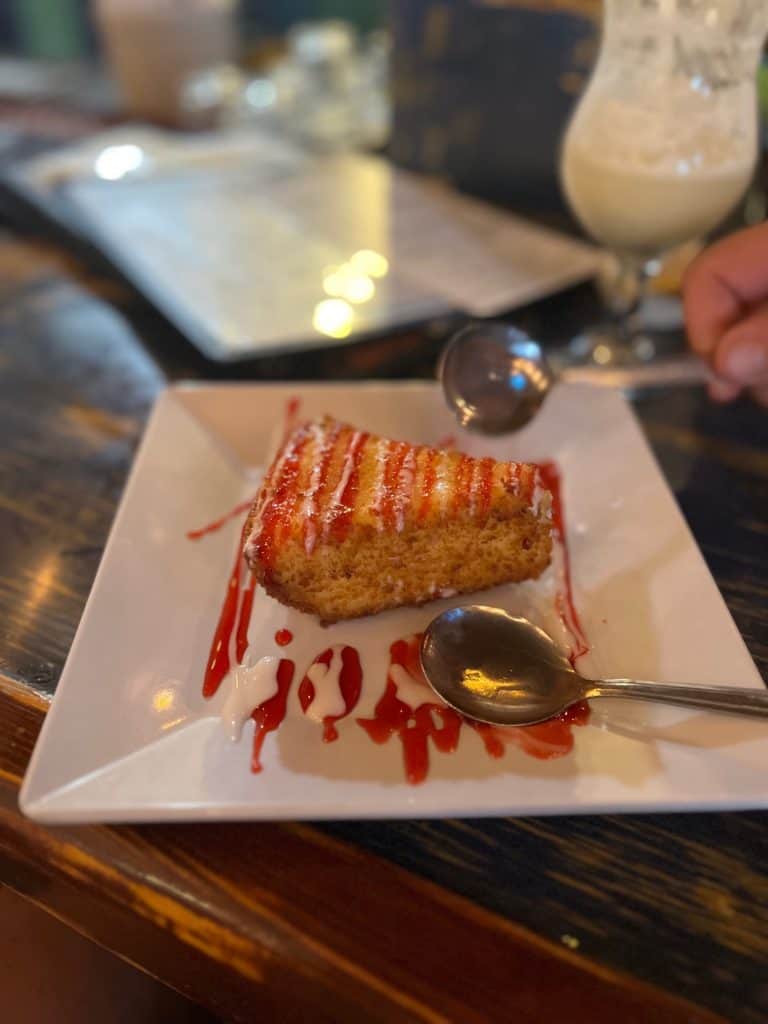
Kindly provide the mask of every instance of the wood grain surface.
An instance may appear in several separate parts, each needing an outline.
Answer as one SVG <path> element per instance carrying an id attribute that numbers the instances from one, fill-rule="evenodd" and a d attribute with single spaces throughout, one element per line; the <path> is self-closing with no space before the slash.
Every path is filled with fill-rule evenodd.
<path id="1" fill-rule="evenodd" d="M 42 698 L 0 679 L 0 869 L 3 880 L 104 945 L 226 1016 L 235 1020 L 480 1022 L 490 1020 L 564 1020 L 577 1002 L 584 1021 L 610 1021 L 618 1014 L 636 1022 L 715 1022 L 718 1016 L 549 944 L 499 914 L 490 913 L 430 881 L 319 830 L 299 825 L 147 827 L 141 828 L 43 828 L 18 816 L 14 797 L 41 721 Z"/>
<path id="2" fill-rule="evenodd" d="M 151 400 L 168 378 L 211 376 L 214 371 L 130 291 L 72 261 L 59 247 L 8 235 L 0 243 L 0 827 L 0 879 L 106 946 L 225 1016 L 234 1020 L 613 1021 L 728 1021 L 758 1024 L 768 1019 L 768 870 L 768 818 L 761 814 L 668 815 L 481 821 L 331 823 L 323 826 L 219 825 L 129 828 L 43 828 L 23 819 L 15 808 L 18 785 L 81 612 Z M 681 389 L 641 401 L 636 410 L 744 637 L 764 675 L 768 667 L 768 416 L 746 403 L 727 409 L 712 407 L 700 391 Z M 240 368 L 249 377 L 429 375 L 440 339 L 414 334 L 354 350 Z M 578 291 L 523 312 L 520 321 L 544 337 L 552 320 L 578 316 L 590 299 Z"/>

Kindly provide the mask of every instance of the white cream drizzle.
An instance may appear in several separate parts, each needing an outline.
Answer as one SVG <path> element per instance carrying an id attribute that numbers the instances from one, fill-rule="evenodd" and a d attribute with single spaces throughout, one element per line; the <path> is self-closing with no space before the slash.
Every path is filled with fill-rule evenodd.
<path id="1" fill-rule="evenodd" d="M 389 677 L 396 686 L 397 696 L 400 700 L 409 705 L 414 711 L 423 704 L 437 700 L 425 683 L 415 680 L 411 674 L 401 665 L 394 663 L 389 667 Z"/>
<path id="2" fill-rule="evenodd" d="M 404 529 L 406 508 L 412 495 L 415 474 L 416 456 L 415 449 L 409 448 L 402 465 L 397 483 L 396 496 L 396 528 L 399 533 Z"/>
<path id="3" fill-rule="evenodd" d="M 451 467 L 451 460 L 445 457 L 441 453 L 441 457 L 437 461 L 435 476 L 435 482 L 433 490 L 434 497 L 433 501 L 438 511 L 438 515 L 444 515 L 448 501 L 452 492 L 451 488 L 455 478 L 455 467 Z"/>
<path id="4" fill-rule="evenodd" d="M 382 505 L 384 494 L 384 485 L 385 471 L 389 446 L 389 441 L 381 439 L 377 442 L 375 458 L 376 462 L 375 476 L 373 488 L 373 507 L 374 513 L 377 518 L 377 528 L 380 532 L 384 529 L 384 525 L 382 513 Z"/>
<path id="5" fill-rule="evenodd" d="M 332 658 L 328 666 L 321 662 L 316 662 L 312 664 L 307 672 L 307 676 L 312 683 L 315 691 L 314 699 L 307 709 L 306 715 L 315 722 L 322 723 L 326 717 L 337 717 L 344 714 L 346 708 L 346 704 L 340 688 L 340 674 L 342 666 L 341 653 L 344 645 L 334 645 L 332 649 Z"/>
<path id="6" fill-rule="evenodd" d="M 534 515 L 538 516 L 542 514 L 547 518 L 551 518 L 552 514 L 552 501 L 550 492 L 542 485 L 540 475 L 538 470 L 536 470 L 535 477 L 535 483 L 532 498 L 531 505 Z"/>
<path id="7" fill-rule="evenodd" d="M 277 670 L 279 659 L 273 656 L 264 656 L 254 664 L 239 666 L 234 670 L 231 686 L 221 710 L 221 719 L 229 737 L 234 743 L 240 739 L 244 723 L 255 709 L 278 692 Z"/>
<path id="8" fill-rule="evenodd" d="M 311 555 L 315 548 L 317 536 L 316 515 L 317 496 L 320 484 L 325 452 L 324 447 L 321 443 L 325 432 L 321 424 L 313 423 L 311 427 L 311 433 L 313 444 L 313 464 L 308 487 L 301 506 L 301 520 L 306 523 L 304 544 L 307 555 Z M 331 443 L 329 438 L 327 443 Z"/>
<path id="9" fill-rule="evenodd" d="M 483 471 L 483 467 L 480 459 L 475 459 L 473 462 L 469 488 L 469 506 L 470 516 L 474 518 L 477 512 L 477 499 L 480 485 L 480 481 Z"/>
<path id="10" fill-rule="evenodd" d="M 519 465 L 513 462 L 507 463 L 507 485 L 510 492 L 516 496 L 519 494 L 520 486 L 520 480 Z"/>

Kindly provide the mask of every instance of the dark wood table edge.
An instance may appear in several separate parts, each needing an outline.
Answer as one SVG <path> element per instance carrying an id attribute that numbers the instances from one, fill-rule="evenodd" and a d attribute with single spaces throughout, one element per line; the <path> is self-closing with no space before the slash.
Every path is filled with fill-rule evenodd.
<path id="1" fill-rule="evenodd" d="M 282 1020 L 365 1020 L 472 1021 L 514 1019 L 522 1021 L 558 1020 L 565 1001 L 575 1000 L 582 1020 L 713 1022 L 723 1018 L 641 981 L 596 964 L 398 866 L 304 824 L 43 827 L 22 816 L 17 808 L 18 791 L 30 752 L 49 704 L 28 686 L 0 675 L 0 860 L 3 882 L 72 928 L 228 1019 L 251 1020 L 255 992 L 263 1011 L 272 1010 Z M 205 859 L 218 842 L 228 846 L 236 839 L 244 840 L 244 854 L 283 859 L 284 873 L 270 863 L 272 885 L 260 890 L 258 869 L 239 880 Z M 361 880 L 362 915 L 371 921 L 370 947 L 355 951 L 362 937 L 353 927 L 347 935 L 321 913 L 330 890 L 338 899 L 350 899 L 350 879 Z M 291 871 L 304 863 L 326 887 L 316 908 L 291 904 Z M 467 958 L 467 985 L 443 979 L 441 995 L 435 998 L 434 975 L 436 936 L 447 968 L 457 973 Z M 413 908 L 404 918 L 397 908 Z"/>

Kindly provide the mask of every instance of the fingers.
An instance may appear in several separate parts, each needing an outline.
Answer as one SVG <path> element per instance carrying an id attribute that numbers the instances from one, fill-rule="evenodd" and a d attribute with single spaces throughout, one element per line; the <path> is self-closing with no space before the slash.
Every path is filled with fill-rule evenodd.
<path id="1" fill-rule="evenodd" d="M 693 349 L 707 359 L 711 359 L 721 338 L 744 314 L 746 310 L 768 298 L 768 222 L 727 237 L 707 249 L 693 262 L 686 275 L 684 283 L 684 308 L 690 343 Z"/>
<path id="2" fill-rule="evenodd" d="M 717 376 L 709 384 L 709 395 L 717 402 L 730 402 L 746 389 L 761 404 L 768 406 L 768 222 L 722 240 L 701 254 L 690 267 L 684 282 L 684 308 L 691 347 L 709 362 Z"/>
<path id="3" fill-rule="evenodd" d="M 714 378 L 708 382 L 708 392 L 713 401 L 721 403 L 729 402 L 738 397 L 742 390 L 741 386 L 721 378 Z"/>
<path id="4" fill-rule="evenodd" d="M 768 303 L 764 303 L 727 330 L 712 355 L 713 368 L 718 377 L 723 379 L 724 385 L 728 384 L 739 389 L 745 387 L 753 390 L 759 394 L 768 390 Z"/>

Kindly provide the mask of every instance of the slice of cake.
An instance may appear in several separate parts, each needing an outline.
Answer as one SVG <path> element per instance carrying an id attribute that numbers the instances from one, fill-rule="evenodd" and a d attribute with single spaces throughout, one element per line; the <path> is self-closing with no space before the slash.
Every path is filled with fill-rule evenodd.
<path id="1" fill-rule="evenodd" d="M 245 558 L 263 587 L 279 601 L 331 622 L 538 576 L 549 563 L 551 548 L 550 497 L 534 465 L 474 458 L 455 452 L 384 439 L 327 417 L 302 424 L 287 436 L 264 480 L 245 525 Z"/>

